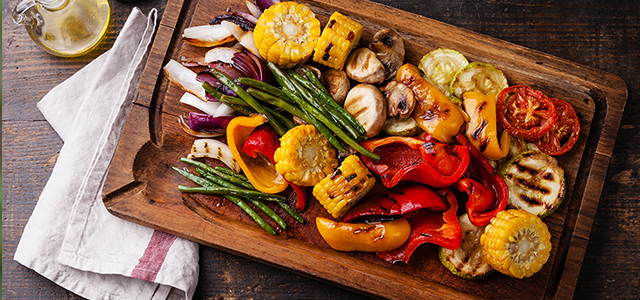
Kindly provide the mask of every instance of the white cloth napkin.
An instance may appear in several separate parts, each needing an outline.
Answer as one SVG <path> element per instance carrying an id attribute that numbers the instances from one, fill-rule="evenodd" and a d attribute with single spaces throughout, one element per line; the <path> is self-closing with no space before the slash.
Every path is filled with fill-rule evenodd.
<path id="1" fill-rule="evenodd" d="M 64 143 L 52 173 L 25 228 L 14 257 L 21 264 L 32 269 L 63 287 L 81 296 L 92 299 L 191 299 L 196 288 L 199 273 L 197 244 L 117 218 L 107 211 L 101 198 L 104 181 L 130 107 L 135 96 L 149 46 L 155 31 L 157 11 L 153 8 L 147 18 L 138 8 L 134 8 L 112 48 L 65 81 L 51 90 L 38 104 L 38 108 L 61 137 Z"/>

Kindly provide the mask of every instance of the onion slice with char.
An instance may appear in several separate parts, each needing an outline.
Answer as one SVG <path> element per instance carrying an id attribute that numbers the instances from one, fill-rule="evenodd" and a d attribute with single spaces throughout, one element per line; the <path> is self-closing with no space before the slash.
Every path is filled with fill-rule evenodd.
<path id="1" fill-rule="evenodd" d="M 190 159 L 205 157 L 216 159 L 221 161 L 237 173 L 241 173 L 241 167 L 235 159 L 228 145 L 222 142 L 215 139 L 198 139 L 194 141 L 191 152 L 187 157 Z"/>

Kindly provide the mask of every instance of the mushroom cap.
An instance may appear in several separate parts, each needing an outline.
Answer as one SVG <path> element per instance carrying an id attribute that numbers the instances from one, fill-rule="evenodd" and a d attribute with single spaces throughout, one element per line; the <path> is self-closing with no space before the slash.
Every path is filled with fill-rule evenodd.
<path id="1" fill-rule="evenodd" d="M 356 81 L 362 83 L 379 84 L 383 82 L 385 78 L 385 68 L 374 52 L 367 48 L 358 48 L 350 54 L 345 66 L 345 71 L 348 76 Z"/>
<path id="2" fill-rule="evenodd" d="M 415 107 L 416 101 L 412 89 L 405 85 L 396 81 L 389 81 L 385 86 L 380 88 L 381 91 L 385 96 L 388 106 L 388 117 L 397 117 L 404 119 L 410 117 Z"/>
<path id="3" fill-rule="evenodd" d="M 324 72 L 322 79 L 324 85 L 331 95 L 336 102 L 341 105 L 343 104 L 349 91 L 351 87 L 350 80 L 345 71 L 341 70 L 333 69 L 329 69 Z"/>
<path id="4" fill-rule="evenodd" d="M 376 136 L 382 130 L 387 114 L 387 104 L 384 96 L 377 87 L 371 84 L 362 83 L 355 86 L 348 93 L 344 103 L 344 107 L 347 112 L 354 116 L 357 121 L 363 126 L 366 132 L 365 137 L 370 138 Z"/>

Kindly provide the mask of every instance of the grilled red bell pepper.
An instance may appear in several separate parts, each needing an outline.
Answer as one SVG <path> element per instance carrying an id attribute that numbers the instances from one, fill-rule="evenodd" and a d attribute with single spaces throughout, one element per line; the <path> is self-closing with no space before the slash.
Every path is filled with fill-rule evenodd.
<path id="1" fill-rule="evenodd" d="M 391 136 L 386 138 L 366 141 L 361 143 L 367 149 L 380 156 L 380 160 L 375 162 L 365 157 L 361 158 L 366 166 L 372 171 L 380 175 L 383 185 L 389 188 L 393 187 L 400 181 L 409 180 L 440 188 L 450 186 L 459 180 L 465 172 L 470 160 L 468 147 L 461 145 L 449 145 L 434 141 L 426 142 L 414 137 L 407 137 Z"/>
<path id="2" fill-rule="evenodd" d="M 276 150 L 280 145 L 279 136 L 271 126 L 264 124 L 257 127 L 249 136 L 243 145 L 242 151 L 255 159 L 259 152 L 266 157 L 275 165 L 274 154 Z M 289 182 L 289 184 L 293 189 L 294 192 L 289 197 L 296 202 L 296 210 L 301 211 L 305 210 L 307 199 L 307 193 L 306 189 Z"/>
<path id="3" fill-rule="evenodd" d="M 343 220 L 343 222 L 353 222 L 355 218 L 359 218 L 377 216 L 394 216 L 403 215 L 412 211 L 424 208 L 428 208 L 434 211 L 445 211 L 449 208 L 443 201 L 441 197 L 428 187 L 423 185 L 416 184 L 404 187 L 395 191 L 390 191 L 380 194 L 361 202 L 350 210 Z"/>
<path id="4" fill-rule="evenodd" d="M 243 146 L 242 151 L 253 158 L 256 158 L 258 153 L 262 154 L 266 157 L 275 165 L 274 156 L 275 150 L 280 146 L 279 137 L 275 131 L 268 125 L 264 124 L 259 126 L 253 131 L 245 142 Z"/>
<path id="5" fill-rule="evenodd" d="M 345 221 L 365 218 L 381 218 L 391 216 L 403 216 L 409 223 L 411 227 L 411 233 L 408 241 L 398 248 L 390 251 L 376 253 L 381 258 L 392 263 L 400 261 L 407 263 L 412 254 L 418 246 L 424 243 L 433 243 L 453 250 L 460 246 L 462 239 L 462 234 L 456 213 L 458 206 L 456 198 L 449 189 L 441 189 L 435 192 L 423 185 L 411 185 L 382 195 L 363 202 L 351 210 L 345 217 Z"/>
<path id="6" fill-rule="evenodd" d="M 459 190 L 465 192 L 469 195 L 469 199 L 466 205 L 466 210 L 472 224 L 479 227 L 487 225 L 491 219 L 500 211 L 506 208 L 508 201 L 508 188 L 503 179 L 498 172 L 467 140 L 464 135 L 458 134 L 455 138 L 457 142 L 468 147 L 471 159 L 470 163 L 462 179 L 453 186 Z"/>

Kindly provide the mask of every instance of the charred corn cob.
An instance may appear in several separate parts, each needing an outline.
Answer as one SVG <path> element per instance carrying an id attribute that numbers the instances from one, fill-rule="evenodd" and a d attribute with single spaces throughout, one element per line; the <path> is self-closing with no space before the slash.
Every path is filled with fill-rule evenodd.
<path id="1" fill-rule="evenodd" d="M 313 60 L 319 63 L 335 69 L 342 69 L 349 54 L 355 47 L 358 43 L 363 33 L 363 26 L 338 12 L 335 12 L 330 18 L 320 37 L 320 39 L 316 45 Z"/>
<path id="2" fill-rule="evenodd" d="M 486 227 L 480 239 L 483 259 L 496 270 L 504 274 L 517 278 L 529 277 L 539 271 L 548 260 L 552 246 L 550 240 L 550 234 L 546 225 L 535 215 L 522 210 L 509 209 L 499 212 Z"/>
<path id="3" fill-rule="evenodd" d="M 280 147 L 275 151 L 274 158 L 276 165 L 276 170 L 285 177 L 286 180 L 300 186 L 312 186 L 319 182 L 330 173 L 338 166 L 338 162 L 336 158 L 336 151 L 326 138 L 312 125 L 299 125 L 286 132 L 280 139 Z"/>
<path id="4" fill-rule="evenodd" d="M 368 193 L 375 184 L 375 180 L 367 168 L 356 155 L 349 155 L 343 162 L 337 170 L 314 186 L 313 191 L 313 195 L 334 218 L 340 218 L 354 205 Z"/>
<path id="5" fill-rule="evenodd" d="M 261 56 L 267 60 L 272 62 L 282 68 L 289 68 L 296 64 L 301 64 L 305 62 L 310 58 L 312 54 L 321 32 L 320 23 L 313 12 L 305 5 L 294 2 L 281 2 L 273 5 L 262 13 L 254 29 L 254 38 L 256 46 Z"/>

